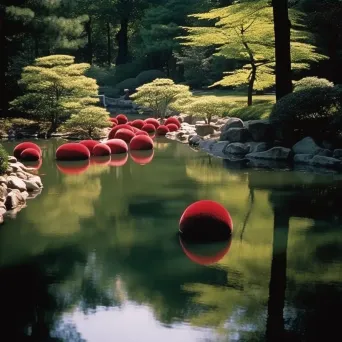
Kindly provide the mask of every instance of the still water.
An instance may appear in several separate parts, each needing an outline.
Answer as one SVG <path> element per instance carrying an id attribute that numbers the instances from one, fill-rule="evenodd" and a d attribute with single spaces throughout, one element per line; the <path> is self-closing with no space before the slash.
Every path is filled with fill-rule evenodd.
<path id="1" fill-rule="evenodd" d="M 334 174 L 318 175 L 298 172 L 233 169 L 221 160 L 192 150 L 187 146 L 164 140 L 157 140 L 153 156 L 129 156 L 113 160 L 95 160 L 88 164 L 55 164 L 54 152 L 62 140 L 38 141 L 43 151 L 43 163 L 39 170 L 44 186 L 42 193 L 28 202 L 28 206 L 0 228 L 0 300 L 2 311 L 0 326 L 3 341 L 88 341 L 92 342 L 233 341 L 335 341 L 340 334 L 342 298 L 342 177 Z M 188 205 L 199 199 L 210 199 L 222 203 L 230 212 L 234 221 L 233 239 L 227 244 L 208 246 L 182 245 L 177 236 L 179 217 Z M 11 152 L 15 143 L 5 143 L 5 147 Z"/>

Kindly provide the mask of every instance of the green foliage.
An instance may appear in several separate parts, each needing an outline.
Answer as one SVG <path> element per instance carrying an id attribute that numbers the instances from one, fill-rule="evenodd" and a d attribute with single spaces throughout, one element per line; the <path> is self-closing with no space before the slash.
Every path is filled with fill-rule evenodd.
<path id="1" fill-rule="evenodd" d="M 0 143 L 0 175 L 4 174 L 7 169 L 8 165 L 8 155 L 6 151 L 2 145 Z"/>
<path id="2" fill-rule="evenodd" d="M 165 74 L 161 71 L 152 69 L 153 70 L 147 70 L 142 72 L 136 76 L 136 80 L 139 85 L 139 86 L 144 84 L 149 83 L 153 81 L 158 78 L 165 78 Z"/>
<path id="3" fill-rule="evenodd" d="M 191 98 L 192 95 L 190 91 L 188 86 L 175 84 L 171 79 L 157 79 L 152 82 L 144 85 L 138 88 L 136 93 L 131 96 L 132 100 L 138 104 L 152 109 L 157 117 L 164 118 L 167 109 L 173 105 L 177 105 L 177 101 L 185 101 Z"/>
<path id="4" fill-rule="evenodd" d="M 120 90 L 120 92 L 125 91 L 123 90 L 128 89 L 131 91 L 129 92 L 134 92 L 139 85 L 139 84 L 136 78 L 129 78 L 117 84 L 116 83 L 116 88 Z"/>
<path id="5" fill-rule="evenodd" d="M 314 77 L 306 77 L 296 82 L 295 83 L 294 91 L 298 91 L 319 87 L 317 88 L 322 88 L 326 87 L 333 88 L 334 84 L 326 79 L 322 78 Z"/>
<path id="6" fill-rule="evenodd" d="M 90 67 L 87 63 L 74 64 L 74 57 L 65 55 L 53 55 L 36 59 L 33 66 L 29 66 L 24 68 L 20 82 L 23 87 L 24 94 L 11 102 L 12 108 L 30 115 L 30 117 L 45 120 L 51 122 L 53 130 L 57 127 L 60 122 L 66 119 L 76 112 L 90 104 L 98 102 L 98 100 L 90 97 L 98 94 L 98 87 L 95 80 L 84 76 L 85 71 Z"/>
<path id="7" fill-rule="evenodd" d="M 267 119 L 270 115 L 271 112 L 274 105 L 272 102 L 264 101 L 263 102 L 255 104 L 251 106 L 239 106 L 235 108 L 233 108 L 230 112 L 230 116 L 235 117 L 237 117 L 244 121 L 252 120 Z"/>
<path id="8" fill-rule="evenodd" d="M 95 129 L 100 129 L 110 127 L 109 117 L 109 113 L 103 108 L 92 106 L 87 106 L 79 111 L 77 114 L 73 114 L 70 119 L 67 120 L 63 126 L 63 128 L 69 130 L 73 131 L 82 130 L 87 133 L 90 137 L 94 137 L 93 136 Z"/>

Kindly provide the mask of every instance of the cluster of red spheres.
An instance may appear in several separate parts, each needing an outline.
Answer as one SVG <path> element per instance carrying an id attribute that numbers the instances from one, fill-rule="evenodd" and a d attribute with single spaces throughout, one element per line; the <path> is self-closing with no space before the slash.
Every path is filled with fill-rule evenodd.
<path id="1" fill-rule="evenodd" d="M 42 153 L 41 149 L 37 144 L 30 142 L 24 142 L 17 145 L 16 145 L 13 151 L 13 155 L 19 160 L 25 162 L 33 162 L 35 163 L 30 163 L 29 166 L 30 167 L 37 170 L 41 167 L 42 163 Z"/>

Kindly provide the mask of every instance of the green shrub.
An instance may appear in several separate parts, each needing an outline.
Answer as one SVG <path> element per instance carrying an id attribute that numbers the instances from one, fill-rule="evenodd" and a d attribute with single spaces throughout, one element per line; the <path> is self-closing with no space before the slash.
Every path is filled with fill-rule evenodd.
<path id="1" fill-rule="evenodd" d="M 250 106 L 245 106 L 241 107 L 241 106 L 234 108 L 230 111 L 229 116 L 233 117 L 237 117 L 244 121 L 251 120 L 267 119 L 269 117 L 272 110 L 274 104 L 271 102 L 265 101 L 265 102 L 257 104 Z"/>
<path id="2" fill-rule="evenodd" d="M 2 145 L 0 143 L 0 175 L 4 174 L 7 169 L 8 165 L 8 155 L 6 151 Z"/>
<path id="3" fill-rule="evenodd" d="M 310 136 L 320 138 L 330 130 L 332 122 L 337 119 L 341 110 L 342 101 L 341 100 L 341 92 L 335 88 L 325 87 L 318 87 L 310 88 L 289 94 L 278 101 L 273 108 L 270 116 L 270 120 L 274 125 L 279 139 L 289 139 L 296 131 L 301 136 Z"/>
<path id="4" fill-rule="evenodd" d="M 314 88 L 325 88 L 323 87 L 333 88 L 334 84 L 326 79 L 325 78 L 311 77 L 306 77 L 296 82 L 295 83 L 294 91 L 296 92 L 299 91 Z"/>
<path id="5" fill-rule="evenodd" d="M 131 91 L 129 92 L 134 92 L 139 85 L 136 79 L 137 78 L 129 78 L 121 82 L 116 85 L 116 88 L 120 90 L 121 94 L 124 90 L 124 89 L 128 89 Z"/>
<path id="6" fill-rule="evenodd" d="M 159 70 L 151 69 L 152 70 L 147 70 L 142 72 L 136 76 L 136 79 L 139 85 L 139 86 L 144 84 L 149 83 L 153 81 L 158 78 L 164 78 L 166 77 L 165 73 Z"/>

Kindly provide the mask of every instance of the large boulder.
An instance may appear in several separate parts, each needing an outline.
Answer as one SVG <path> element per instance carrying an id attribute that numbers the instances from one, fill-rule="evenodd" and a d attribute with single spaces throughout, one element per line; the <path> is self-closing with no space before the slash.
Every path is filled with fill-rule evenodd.
<path id="1" fill-rule="evenodd" d="M 341 160 L 332 157 L 320 156 L 316 155 L 311 159 L 310 164 L 316 166 L 331 168 L 340 168 L 342 164 Z"/>
<path id="2" fill-rule="evenodd" d="M 230 142 L 225 141 L 221 141 L 216 143 L 211 146 L 211 153 L 216 156 L 223 157 L 224 157 L 226 148 L 229 143 Z"/>
<path id="3" fill-rule="evenodd" d="M 2 184 L 6 184 L 7 186 L 7 180 L 4 176 L 0 176 L 0 186 Z"/>
<path id="4" fill-rule="evenodd" d="M 269 122 L 268 120 L 252 120 L 245 123 L 245 124 L 249 131 L 253 140 L 257 142 L 261 142 L 270 141 L 273 139 L 272 130 L 272 126 Z"/>
<path id="5" fill-rule="evenodd" d="M 236 155 L 243 156 L 249 153 L 250 152 L 250 148 L 248 144 L 246 144 L 235 142 L 237 143 L 229 143 L 226 147 L 224 151 L 227 154 L 231 154 Z"/>
<path id="6" fill-rule="evenodd" d="M 310 162 L 313 157 L 313 155 L 309 154 L 298 154 L 294 155 L 294 160 L 293 158 L 294 163 L 301 164 L 305 164 L 310 163 Z"/>
<path id="7" fill-rule="evenodd" d="M 7 196 L 5 203 L 7 210 L 11 210 L 16 208 L 25 204 L 25 199 L 20 191 L 16 189 L 15 189 L 11 191 Z"/>
<path id="8" fill-rule="evenodd" d="M 38 191 L 40 190 L 40 186 L 35 182 L 32 180 L 23 180 L 23 181 L 25 184 L 28 192 L 34 191 Z"/>
<path id="9" fill-rule="evenodd" d="M 202 140 L 202 138 L 200 136 L 196 135 L 190 135 L 189 138 L 189 145 L 192 146 L 198 146 L 199 144 Z"/>
<path id="10" fill-rule="evenodd" d="M 220 141 L 239 142 L 244 142 L 248 141 L 251 137 L 250 138 L 250 134 L 247 128 L 230 128 L 226 131 L 221 133 Z"/>
<path id="11" fill-rule="evenodd" d="M 331 150 L 327 149 L 322 149 L 315 155 L 324 156 L 331 157 L 333 156 L 333 152 Z"/>
<path id="12" fill-rule="evenodd" d="M 342 159 L 342 149 L 335 149 L 333 152 L 333 157 L 338 159 Z"/>
<path id="13" fill-rule="evenodd" d="M 305 138 L 296 143 L 292 148 L 294 154 L 310 154 L 315 155 L 321 151 L 323 149 L 322 148 L 318 146 L 314 140 L 310 137 L 305 137 Z"/>
<path id="14" fill-rule="evenodd" d="M 263 142 L 247 142 L 246 145 L 248 145 L 250 150 L 249 149 L 249 153 L 256 152 L 263 152 L 270 149 L 273 146 L 269 143 Z"/>
<path id="15" fill-rule="evenodd" d="M 246 155 L 246 158 L 251 159 L 262 159 L 269 160 L 286 161 L 290 159 L 292 151 L 288 148 L 280 147 L 275 147 L 263 152 L 256 152 L 250 153 Z"/>
<path id="16" fill-rule="evenodd" d="M 198 147 L 199 145 L 199 148 L 207 152 L 211 152 L 212 145 L 213 146 L 216 142 L 215 140 L 207 139 L 209 140 L 204 140 L 200 141 Z"/>
<path id="17" fill-rule="evenodd" d="M 8 182 L 7 185 L 9 189 L 17 189 L 20 191 L 25 191 L 27 190 L 25 182 L 17 177 L 13 176 L 9 176 L 7 179 Z"/>
<path id="18" fill-rule="evenodd" d="M 214 133 L 215 130 L 214 129 L 212 126 L 205 124 L 196 124 L 195 129 L 196 127 L 196 133 L 200 136 L 206 136 Z"/>
<path id="19" fill-rule="evenodd" d="M 231 128 L 242 128 L 244 127 L 244 123 L 241 119 L 232 117 L 228 119 L 224 126 L 223 126 L 221 131 L 224 132 Z"/>

